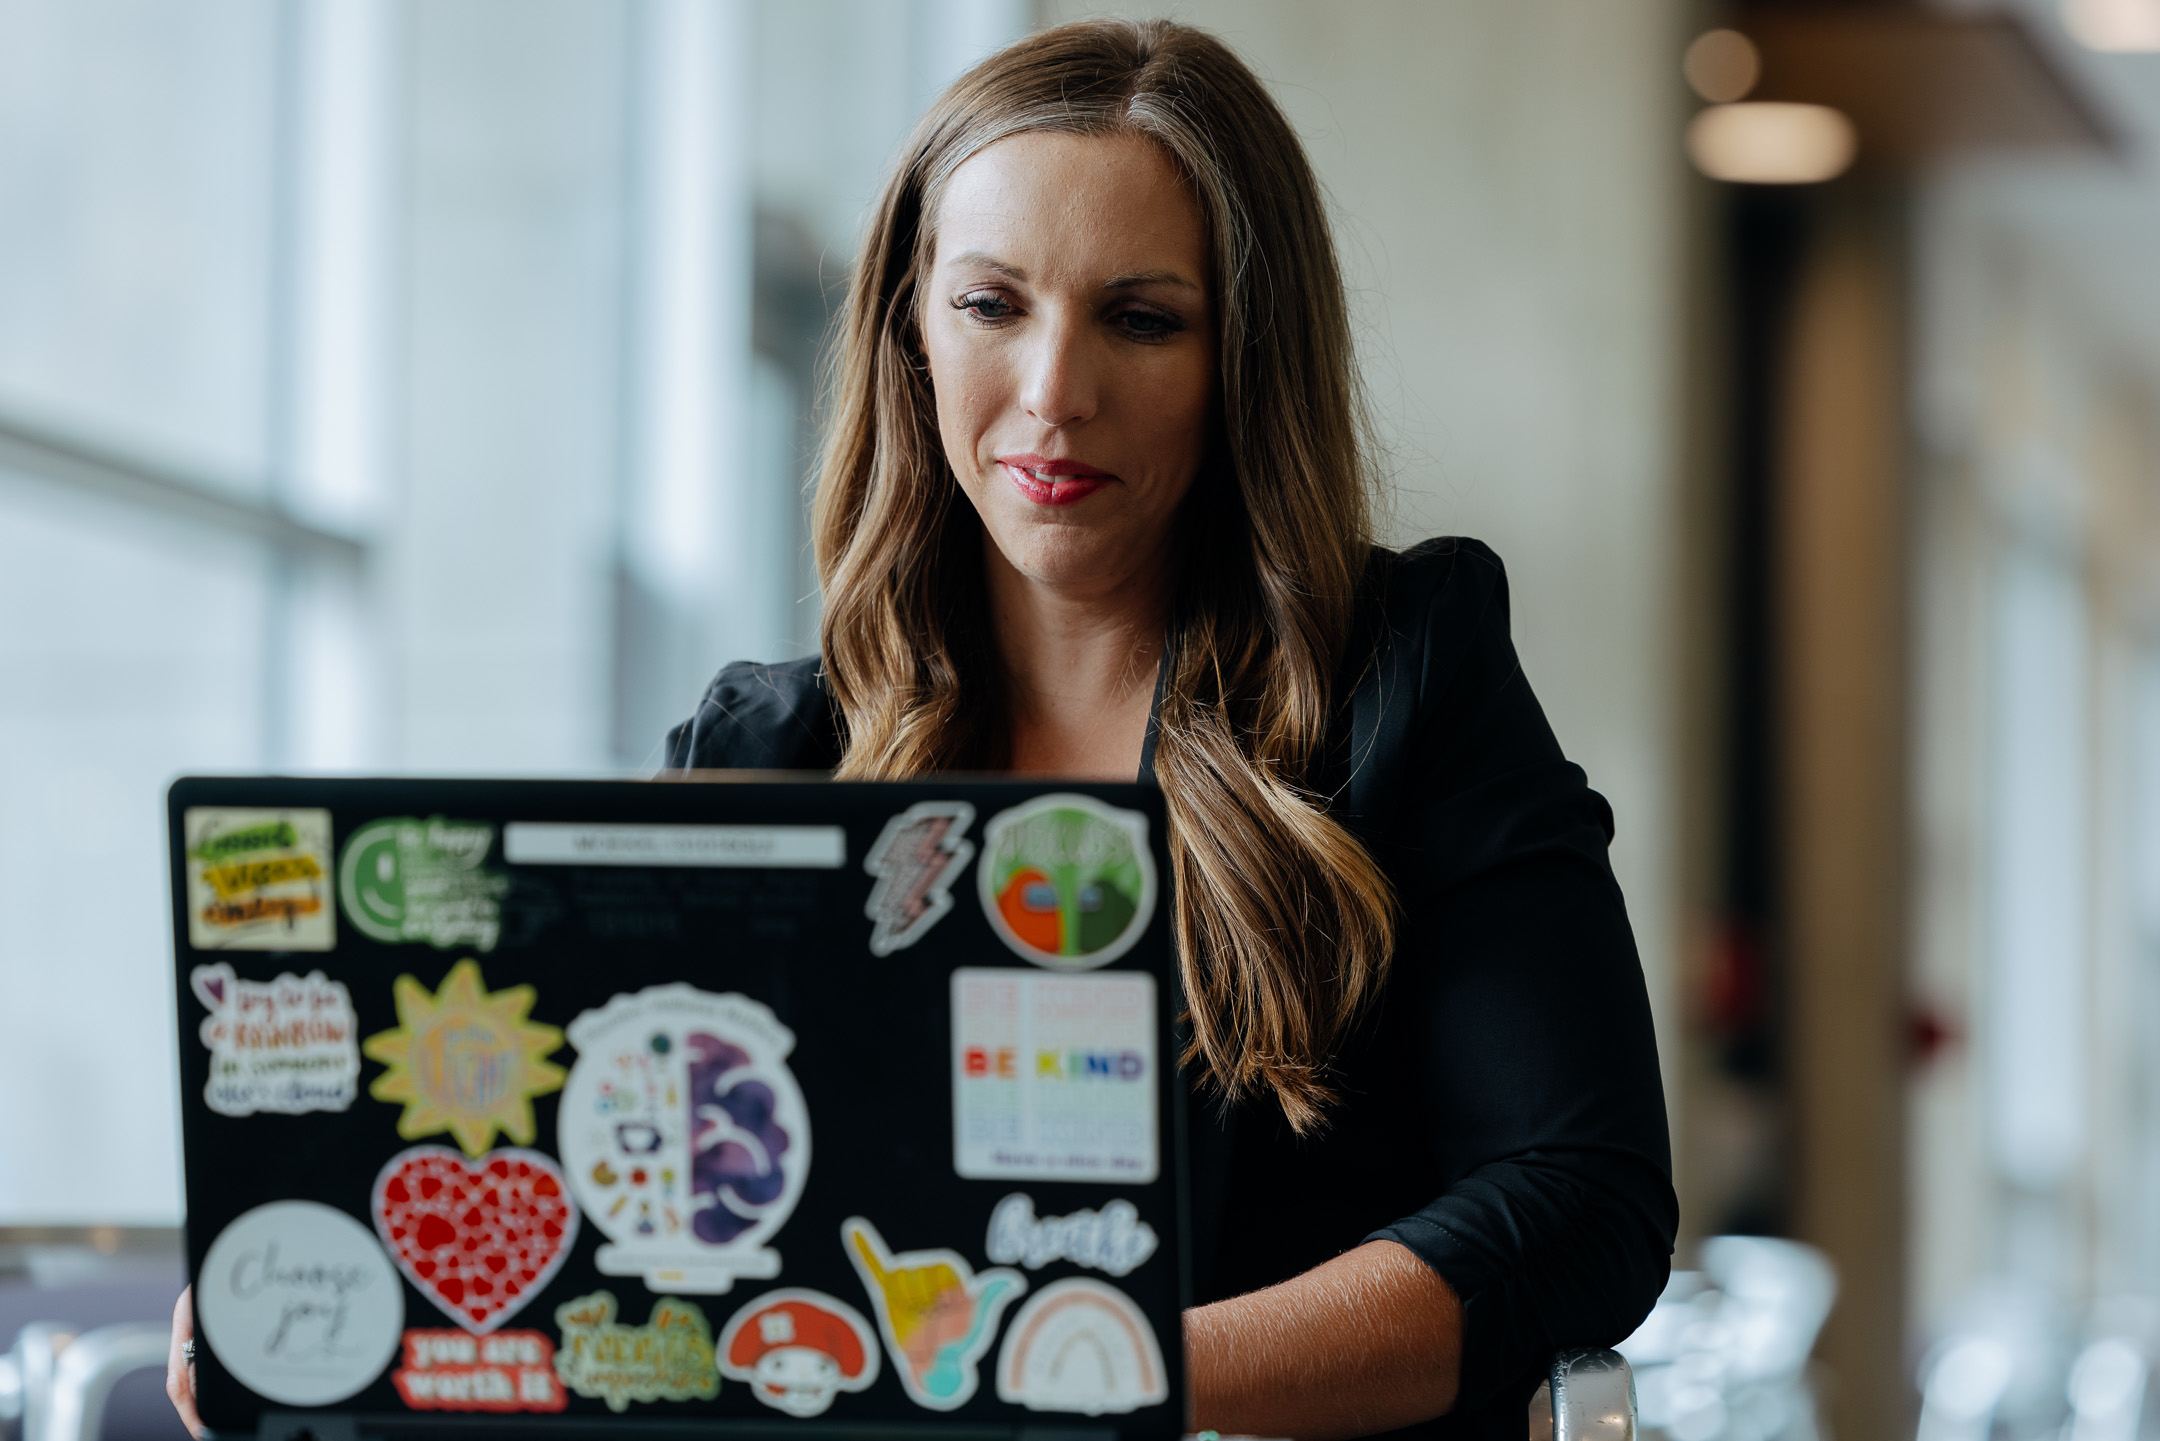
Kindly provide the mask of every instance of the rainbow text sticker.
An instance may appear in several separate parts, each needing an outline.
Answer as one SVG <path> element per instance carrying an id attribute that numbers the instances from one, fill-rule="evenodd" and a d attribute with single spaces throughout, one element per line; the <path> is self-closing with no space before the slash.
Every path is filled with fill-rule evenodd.
<path id="1" fill-rule="evenodd" d="M 335 948 L 336 934 L 330 899 L 331 816 L 326 809 L 189 808 L 183 816 L 188 904 L 189 945 L 197 950 L 328 951 Z"/>

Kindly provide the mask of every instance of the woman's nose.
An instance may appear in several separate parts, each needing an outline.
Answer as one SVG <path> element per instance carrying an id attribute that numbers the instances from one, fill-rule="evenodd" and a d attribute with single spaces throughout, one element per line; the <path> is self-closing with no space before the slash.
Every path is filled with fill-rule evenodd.
<path id="1" fill-rule="evenodd" d="M 1045 427 L 1062 427 L 1085 421 L 1094 414 L 1099 402 L 1099 378 L 1085 326 L 1055 320 L 1038 328 L 1035 344 L 1029 347 L 1020 400 L 1030 416 Z"/>

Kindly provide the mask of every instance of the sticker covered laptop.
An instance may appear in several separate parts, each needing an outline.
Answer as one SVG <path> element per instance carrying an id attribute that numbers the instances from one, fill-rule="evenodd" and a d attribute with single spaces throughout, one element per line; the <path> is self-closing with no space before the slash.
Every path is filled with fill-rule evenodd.
<path id="1" fill-rule="evenodd" d="M 1183 1133 L 1162 800 L 1154 787 L 1000 782 L 318 780 L 184 778 L 169 793 L 187 1223 L 201 1414 L 214 1436 L 518 1433 L 1002 1434 L 1045 1429 L 1153 1439 L 1182 1431 Z"/>

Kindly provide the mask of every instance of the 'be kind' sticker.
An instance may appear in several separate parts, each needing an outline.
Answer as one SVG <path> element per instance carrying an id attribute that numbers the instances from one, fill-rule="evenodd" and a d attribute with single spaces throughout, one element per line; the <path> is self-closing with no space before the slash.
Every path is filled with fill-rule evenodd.
<path id="1" fill-rule="evenodd" d="M 961 968 L 952 971 L 954 1170 L 962 1178 L 1147 1184 L 1159 1174 L 1155 977 L 1136 970 L 1060 976 L 1023 968 Z"/>

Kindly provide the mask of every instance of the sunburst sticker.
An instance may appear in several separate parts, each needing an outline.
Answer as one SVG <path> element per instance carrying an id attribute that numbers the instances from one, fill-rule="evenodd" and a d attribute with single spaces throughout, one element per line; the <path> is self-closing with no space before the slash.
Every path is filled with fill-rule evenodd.
<path id="1" fill-rule="evenodd" d="M 366 1039 L 363 1052 L 388 1068 L 369 1088 L 376 1099 L 405 1105 L 397 1130 L 408 1141 L 449 1132 L 469 1157 L 478 1158 L 489 1149 L 498 1130 L 515 1145 L 530 1145 L 536 1133 L 531 1098 L 561 1089 L 567 1072 L 544 1059 L 563 1045 L 562 1030 L 526 1020 L 536 995 L 528 984 L 488 993 L 477 961 L 466 958 L 453 967 L 435 994 L 411 975 L 399 976 L 393 989 L 400 1026 Z"/>

